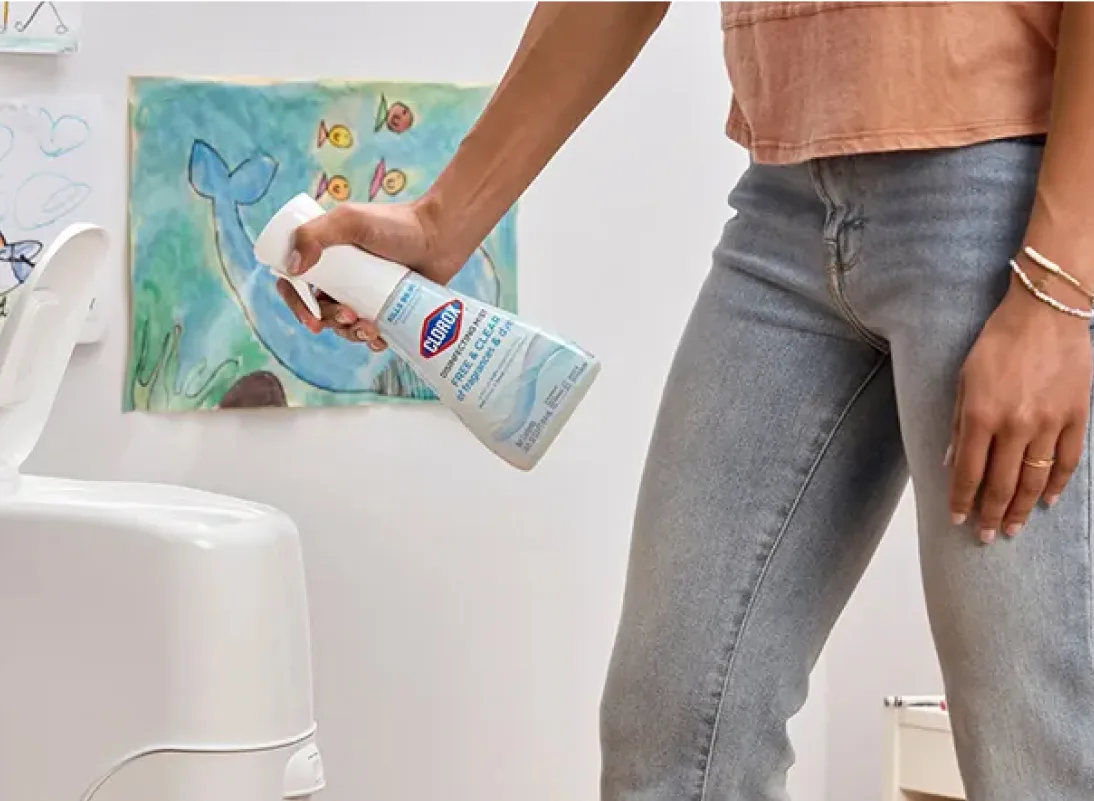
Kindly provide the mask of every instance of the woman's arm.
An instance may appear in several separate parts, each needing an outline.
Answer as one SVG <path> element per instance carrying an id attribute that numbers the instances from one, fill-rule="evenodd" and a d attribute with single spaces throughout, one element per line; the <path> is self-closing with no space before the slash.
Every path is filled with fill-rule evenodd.
<path id="1" fill-rule="evenodd" d="M 998 529 L 1015 534 L 1041 497 L 1051 506 L 1063 491 L 1082 456 L 1091 399 L 1091 346 L 1089 322 L 1063 314 L 1037 299 L 1014 276 L 1006 298 L 986 326 L 963 368 L 953 425 L 951 508 L 955 523 L 965 522 L 980 494 L 979 525 L 982 539 L 990 540 Z M 1025 243 L 1080 280 L 1085 287 L 1094 289 L 1094 46 L 1094 3 L 1063 3 L 1050 126 Z M 1019 254 L 1016 258 L 1030 276 L 1044 280 L 1043 290 L 1071 308 L 1090 309 L 1090 298 Z M 1022 460 L 1054 459 L 1052 466 L 1032 466 Z"/>
<path id="2" fill-rule="evenodd" d="M 1039 177 L 1036 199 L 1027 233 L 1026 242 L 1079 278 L 1087 286 L 1094 286 L 1094 4 L 1085 2 L 1063 3 L 1058 42 L 1050 130 Z M 1073 306 L 1089 305 L 1089 301 L 1062 282 L 1051 285 L 1054 295 L 1059 288 L 1061 300 Z"/>
<path id="3" fill-rule="evenodd" d="M 511 64 L 483 114 L 433 186 L 419 200 L 404 204 L 343 204 L 297 230 L 289 270 L 298 275 L 314 266 L 326 246 L 351 244 L 412 268 L 440 283 L 448 283 L 562 145 L 621 78 L 665 16 L 669 3 L 547 2 L 537 4 Z M 328 327 L 342 337 L 380 349 L 386 346 L 371 321 L 358 319 L 354 311 L 321 296 L 322 320 L 314 319 L 288 284 L 282 280 L 278 291 L 303 324 L 316 333 Z"/>
<path id="4" fill-rule="evenodd" d="M 548 3 L 538 3 L 509 68 L 490 103 L 451 161 L 422 201 L 424 209 L 437 228 L 444 248 L 468 256 L 483 240 L 563 144 L 625 73 L 665 16 L 669 3 L 626 2 L 622 3 Z"/>

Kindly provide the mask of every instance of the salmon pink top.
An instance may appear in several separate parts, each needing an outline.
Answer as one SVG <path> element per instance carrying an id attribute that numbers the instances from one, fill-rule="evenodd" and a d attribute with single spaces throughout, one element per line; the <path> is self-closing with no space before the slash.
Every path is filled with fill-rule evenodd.
<path id="1" fill-rule="evenodd" d="M 999 138 L 1045 133 L 1048 125 L 1058 27 L 1062 3 L 958 2 L 954 3 L 811 2 L 722 2 L 722 21 L 727 65 L 734 95 L 726 133 L 750 151 L 757 162 L 792 163 L 820 157 L 883 151 L 961 146 Z"/>

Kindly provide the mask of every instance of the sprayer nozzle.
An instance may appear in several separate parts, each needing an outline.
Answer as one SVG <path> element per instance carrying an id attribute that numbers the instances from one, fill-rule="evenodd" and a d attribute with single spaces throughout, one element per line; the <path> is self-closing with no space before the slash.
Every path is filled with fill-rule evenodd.
<path id="1" fill-rule="evenodd" d="M 258 261 L 268 266 L 273 274 L 288 281 L 293 287 L 311 314 L 318 320 L 321 316 L 321 312 L 310 285 L 304 278 L 289 275 L 283 271 L 282 265 L 287 263 L 292 247 L 292 239 L 297 227 L 324 214 L 324 209 L 312 198 L 306 194 L 299 194 L 289 201 L 267 224 L 255 241 L 254 252 Z"/>
<path id="2" fill-rule="evenodd" d="M 321 319 L 321 310 L 310 285 L 306 280 L 302 278 L 281 273 L 271 268 L 272 272 L 279 277 L 284 279 L 290 283 L 310 313 L 317 319 Z"/>

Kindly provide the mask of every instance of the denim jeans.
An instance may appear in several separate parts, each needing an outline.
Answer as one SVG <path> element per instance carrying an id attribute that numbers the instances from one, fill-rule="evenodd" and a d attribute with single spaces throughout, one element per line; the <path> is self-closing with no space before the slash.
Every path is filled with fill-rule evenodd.
<path id="1" fill-rule="evenodd" d="M 1031 207 L 1043 147 L 1038 140 L 1014 139 L 957 149 L 839 157 L 786 167 L 752 165 L 729 198 L 737 213 L 728 223 L 672 366 L 647 460 L 636 515 L 623 611 L 602 708 L 603 801 L 772 801 L 786 799 L 785 777 L 794 758 L 785 723 L 805 702 L 810 671 L 882 536 L 910 474 L 916 497 L 922 575 L 933 636 L 942 667 L 962 774 L 970 801 L 1091 801 L 1094 797 L 1094 662 L 1092 658 L 1091 475 L 1086 457 L 1056 507 L 1036 509 L 1020 536 L 982 546 L 971 527 L 950 524 L 947 470 L 943 467 L 960 366 L 1009 285 L 1008 261 L 1020 245 Z"/>

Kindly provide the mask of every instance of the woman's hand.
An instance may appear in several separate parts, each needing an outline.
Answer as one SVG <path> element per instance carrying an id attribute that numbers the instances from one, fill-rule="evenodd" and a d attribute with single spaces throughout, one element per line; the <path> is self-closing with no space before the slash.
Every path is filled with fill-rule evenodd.
<path id="1" fill-rule="evenodd" d="M 290 258 L 289 273 L 296 275 L 304 273 L 318 261 L 324 249 L 336 245 L 353 245 L 386 259 L 408 266 L 439 283 L 447 283 L 463 265 L 461 259 L 443 253 L 429 207 L 424 201 L 407 204 L 341 204 L 325 215 L 301 226 L 295 234 L 293 254 Z M 287 281 L 279 280 L 278 291 L 300 321 L 315 334 L 328 329 L 348 340 L 367 344 L 373 351 L 382 351 L 386 346 L 373 322 L 358 318 L 354 311 L 321 293 L 317 296 L 322 314 L 321 320 L 314 318 Z"/>
<path id="2" fill-rule="evenodd" d="M 989 543 L 1000 529 L 1011 537 L 1019 532 L 1038 500 L 1054 505 L 1080 462 L 1091 398 L 1092 362 L 1089 322 L 1063 314 L 1041 302 L 1016 281 L 983 330 L 961 370 L 951 444 L 944 461 L 952 467 L 950 505 L 954 524 L 961 525 L 971 516 L 979 493 L 978 526 L 981 540 Z M 1069 305 L 1082 306 L 1074 297 L 1061 297 Z"/>

